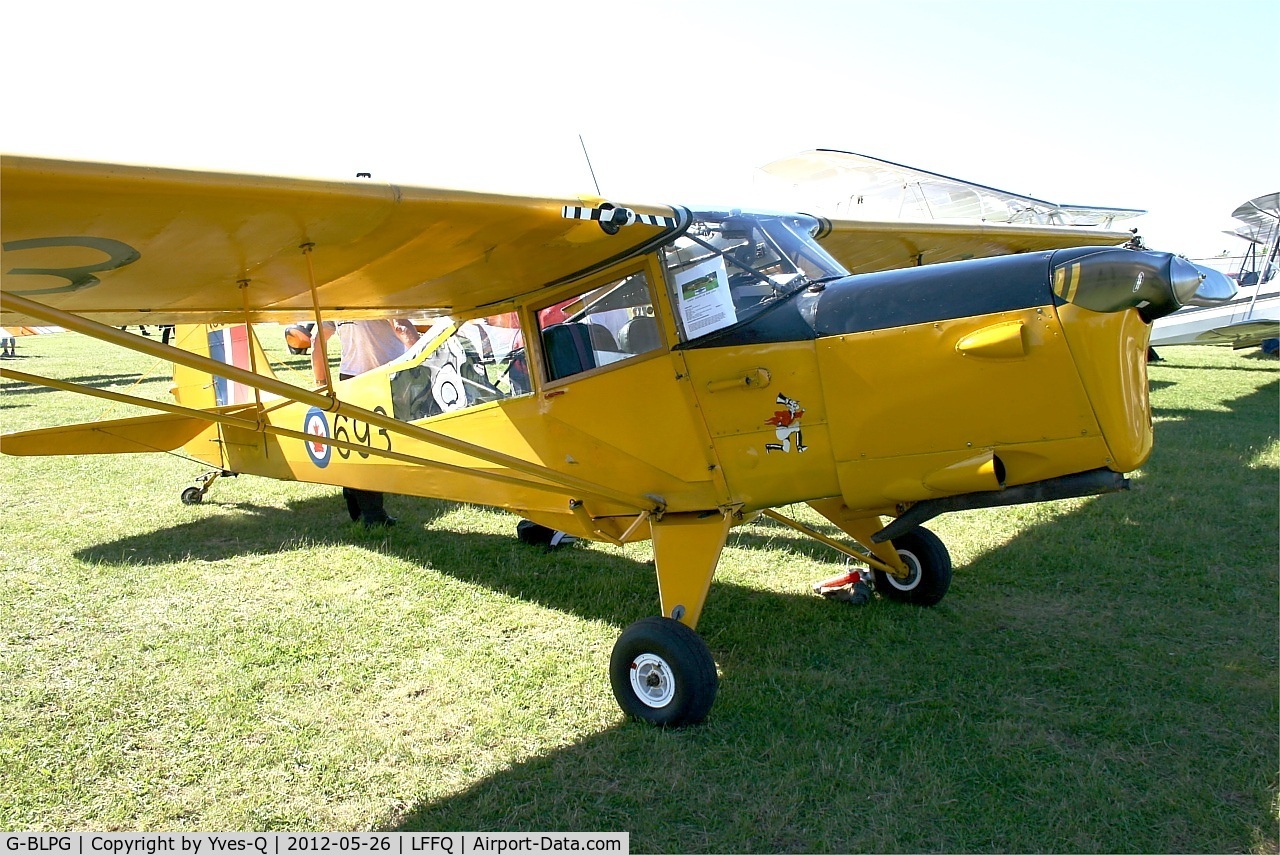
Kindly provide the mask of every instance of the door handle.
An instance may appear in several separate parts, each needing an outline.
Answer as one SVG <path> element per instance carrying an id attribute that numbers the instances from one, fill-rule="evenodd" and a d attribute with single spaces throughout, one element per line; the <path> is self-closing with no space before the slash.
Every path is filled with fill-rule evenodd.
<path id="1" fill-rule="evenodd" d="M 756 368 L 735 377 L 716 381 L 712 381 L 707 384 L 707 391 L 712 393 L 740 389 L 760 389 L 765 388 L 769 385 L 771 378 L 767 368 Z"/>

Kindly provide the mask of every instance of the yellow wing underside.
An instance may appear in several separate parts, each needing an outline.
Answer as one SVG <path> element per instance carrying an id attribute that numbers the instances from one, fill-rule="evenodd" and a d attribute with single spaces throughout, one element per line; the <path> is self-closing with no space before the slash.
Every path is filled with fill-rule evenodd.
<path id="1" fill-rule="evenodd" d="M 594 222 L 564 219 L 562 206 L 580 202 L 382 185 L 198 172 L 5 156 L 0 163 L 0 233 L 3 237 L 2 290 L 108 323 L 238 323 L 248 321 L 291 321 L 312 316 L 311 281 L 322 313 L 347 317 L 380 316 L 402 312 L 459 313 L 511 300 L 532 286 L 557 282 L 629 254 L 664 232 L 664 228 L 636 223 L 611 237 Z M 26 319 L 13 311 L 0 315 L 0 323 L 19 325 Z M 635 208 L 638 212 L 670 216 L 671 208 Z"/>
<path id="2" fill-rule="evenodd" d="M 4 237 L 0 290 L 109 324 L 288 322 L 313 317 L 313 297 L 325 317 L 385 317 L 389 315 L 472 314 L 588 273 L 648 247 L 666 235 L 666 228 L 637 223 L 608 236 L 596 222 L 564 219 L 562 207 L 581 200 L 534 198 L 377 184 L 215 173 L 4 156 L 0 161 L 0 236 Z M 1002 254 L 1124 241 L 1129 233 L 1056 227 L 857 221 L 824 221 L 819 241 L 837 260 L 856 273 Z M 27 326 L 37 321 L 0 304 L 0 325 Z M 629 206 L 639 213 L 672 216 L 670 206 Z"/>

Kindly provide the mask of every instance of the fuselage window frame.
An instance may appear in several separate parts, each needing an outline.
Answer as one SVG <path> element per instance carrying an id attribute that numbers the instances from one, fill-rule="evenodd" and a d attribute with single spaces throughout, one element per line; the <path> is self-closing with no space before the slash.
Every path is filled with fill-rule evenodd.
<path id="1" fill-rule="evenodd" d="M 647 260 L 633 263 L 558 291 L 554 298 L 533 303 L 527 310 L 524 319 L 526 332 L 537 332 L 526 340 L 537 340 L 539 372 L 542 387 L 551 389 L 664 353 L 668 350 L 667 333 L 664 329 L 655 295 L 654 272 Z M 610 308 L 610 297 L 627 302 L 625 288 L 643 288 L 644 302 Z"/>

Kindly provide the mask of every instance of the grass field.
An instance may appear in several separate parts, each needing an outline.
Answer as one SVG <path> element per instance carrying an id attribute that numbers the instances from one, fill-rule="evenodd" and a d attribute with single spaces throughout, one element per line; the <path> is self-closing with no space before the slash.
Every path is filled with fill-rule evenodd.
<path id="1" fill-rule="evenodd" d="M 629 830 L 633 852 L 924 851 L 1277 852 L 1280 752 L 1277 649 L 1280 636 L 1280 362 L 1212 348 L 1168 348 L 1150 373 L 1157 421 L 1155 451 L 1127 494 L 954 515 L 930 523 L 951 548 L 957 571 L 949 597 L 930 610 L 877 601 L 861 609 L 812 597 L 809 584 L 833 571 L 832 552 L 766 520 L 732 534 L 700 626 L 723 675 L 719 697 L 705 726 L 667 733 L 622 720 L 607 684 L 607 656 L 621 628 L 658 609 L 648 546 L 581 545 L 551 553 L 518 544 L 509 514 L 398 496 L 387 502 L 402 524 L 376 535 L 348 523 L 337 489 L 247 477 L 219 480 L 202 506 L 182 506 L 177 495 L 203 467 L 171 455 L 0 459 L 0 830 Z M 14 367 L 160 399 L 169 390 L 166 368 L 109 347 L 58 334 L 23 340 Z M 5 381 L 0 387 L 0 425 L 5 431 L 130 414 L 125 408 Z"/>

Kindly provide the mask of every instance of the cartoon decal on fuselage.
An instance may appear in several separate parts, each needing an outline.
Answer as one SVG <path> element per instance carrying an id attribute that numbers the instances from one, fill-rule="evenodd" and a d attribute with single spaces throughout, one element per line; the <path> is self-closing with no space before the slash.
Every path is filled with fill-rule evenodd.
<path id="1" fill-rule="evenodd" d="M 775 401 L 787 409 L 775 411 L 774 415 L 765 421 L 766 424 L 774 425 L 776 436 L 779 442 L 765 444 L 766 453 L 776 450 L 789 453 L 791 449 L 791 436 L 795 437 L 797 452 L 804 452 L 808 447 L 803 444 L 800 421 L 805 412 L 797 401 L 779 392 Z"/>

